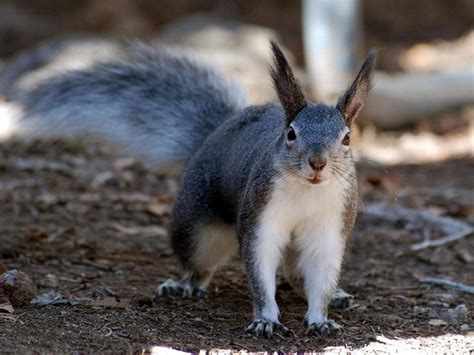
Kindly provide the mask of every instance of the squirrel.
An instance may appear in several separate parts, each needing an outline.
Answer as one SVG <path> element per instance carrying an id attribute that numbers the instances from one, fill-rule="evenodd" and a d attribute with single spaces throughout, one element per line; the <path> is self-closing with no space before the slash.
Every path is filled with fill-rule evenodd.
<path id="1" fill-rule="evenodd" d="M 23 135 L 44 137 L 68 133 L 94 133 L 143 156 L 165 170 L 184 167 L 184 173 L 173 209 L 169 230 L 172 248 L 184 271 L 180 280 L 167 279 L 157 288 L 160 296 L 202 297 L 215 271 L 231 257 L 239 253 L 246 270 L 253 299 L 254 318 L 245 331 L 256 335 L 271 337 L 275 331 L 289 332 L 280 321 L 280 312 L 275 298 L 277 268 L 282 264 L 284 274 L 295 289 L 304 294 L 308 304 L 306 316 L 307 334 L 326 336 L 341 329 L 340 325 L 327 317 L 327 307 L 337 285 L 346 243 L 355 222 L 358 195 L 356 173 L 351 151 L 350 138 L 352 124 L 362 109 L 371 85 L 376 58 L 374 51 L 369 54 L 351 85 L 334 106 L 309 102 L 281 49 L 275 42 L 270 42 L 273 59 L 269 72 L 280 103 L 250 106 L 246 92 L 237 84 L 224 78 L 219 72 L 181 51 L 167 47 L 152 48 L 142 44 L 131 45 L 126 54 L 116 60 L 108 60 L 88 68 L 65 72 L 49 78 L 33 88 L 13 90 L 4 96 L 17 107 L 16 132 Z"/>

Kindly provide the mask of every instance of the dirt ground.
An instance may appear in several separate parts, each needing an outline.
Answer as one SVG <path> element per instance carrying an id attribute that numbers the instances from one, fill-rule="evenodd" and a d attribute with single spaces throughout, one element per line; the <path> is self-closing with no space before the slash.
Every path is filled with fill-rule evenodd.
<path id="1" fill-rule="evenodd" d="M 467 352 L 474 349 L 472 312 L 474 300 L 470 294 L 434 286 L 424 287 L 419 282 L 422 277 L 439 277 L 470 285 L 474 284 L 474 244 L 472 238 L 415 253 L 407 253 L 407 248 L 430 234 L 435 238 L 440 234 L 429 226 L 400 220 L 390 221 L 362 211 L 375 202 L 386 202 L 394 206 L 414 207 L 473 223 L 474 159 L 468 158 L 427 165 L 386 167 L 363 163 L 359 166 L 362 200 L 362 208 L 342 272 L 341 286 L 355 297 L 352 306 L 344 310 L 331 310 L 329 315 L 345 327 L 341 334 L 327 339 L 305 336 L 303 320 L 306 305 L 281 278 L 277 298 L 282 314 L 282 320 L 295 334 L 288 337 L 276 336 L 269 340 L 246 335 L 242 332 L 251 319 L 251 302 L 243 268 L 236 260 L 217 274 L 209 290 L 208 297 L 200 300 L 155 298 L 155 288 L 162 280 L 179 274 L 178 266 L 168 246 L 163 227 L 167 223 L 177 181 L 160 176 L 151 169 L 105 145 L 88 140 L 77 139 L 43 143 L 10 142 L 0 145 L 0 269 L 21 269 L 32 278 L 41 293 L 56 289 L 78 304 L 19 307 L 13 314 L 0 313 L 0 350 L 20 353 L 28 351 L 88 351 L 139 352 L 153 345 L 168 346 L 178 350 L 197 351 L 204 349 L 307 351 L 339 346 L 347 350 L 360 349 L 370 343 L 392 339 L 410 344 L 416 338 L 418 349 Z M 459 305 L 465 305 L 469 313 L 454 319 L 445 316 Z M 439 325 L 433 319 L 445 319 Z"/>

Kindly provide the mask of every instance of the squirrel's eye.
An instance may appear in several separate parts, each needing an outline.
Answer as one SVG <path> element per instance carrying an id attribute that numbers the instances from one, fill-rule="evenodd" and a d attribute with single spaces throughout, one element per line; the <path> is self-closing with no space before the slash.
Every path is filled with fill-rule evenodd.
<path id="1" fill-rule="evenodd" d="M 348 132 L 344 137 L 342 141 L 342 144 L 347 146 L 348 145 L 350 144 L 350 135 Z"/>
<path id="2" fill-rule="evenodd" d="M 287 133 L 287 139 L 288 141 L 292 141 L 296 140 L 296 134 L 293 128 L 291 127 L 289 127 Z"/>

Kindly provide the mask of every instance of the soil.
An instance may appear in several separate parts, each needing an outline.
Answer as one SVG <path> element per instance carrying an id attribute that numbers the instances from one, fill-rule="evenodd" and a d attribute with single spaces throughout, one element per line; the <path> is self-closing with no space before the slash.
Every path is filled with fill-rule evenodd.
<path id="1" fill-rule="evenodd" d="M 461 319 L 430 326 L 430 320 L 441 318 L 450 309 L 463 304 L 471 311 L 474 307 L 473 295 L 435 286 L 421 286 L 419 280 L 424 277 L 439 277 L 470 285 L 474 284 L 474 243 L 471 237 L 452 244 L 415 253 L 405 253 L 409 246 L 422 240 L 430 231 L 430 226 L 380 219 L 362 211 L 355 228 L 342 273 L 341 286 L 355 297 L 352 306 L 344 310 L 330 310 L 330 316 L 345 327 L 341 334 L 324 339 L 306 336 L 303 320 L 306 308 L 305 302 L 280 277 L 277 295 L 283 321 L 295 334 L 288 337 L 277 335 L 270 340 L 245 335 L 243 331 L 252 318 L 251 299 L 242 265 L 236 259 L 217 273 L 205 299 L 165 299 L 154 297 L 157 284 L 172 276 L 179 276 L 180 270 L 161 228 L 167 224 L 177 180 L 161 176 L 148 167 L 117 152 L 110 147 L 90 140 L 77 139 L 42 143 L 11 142 L 0 145 L 0 270 L 19 269 L 32 277 L 40 293 L 58 289 L 72 301 L 88 299 L 91 303 L 40 306 L 31 304 L 16 309 L 14 314 L 0 313 L 0 349 L 4 352 L 46 351 L 50 352 L 87 351 L 140 352 L 155 344 L 188 351 L 211 349 L 295 351 L 321 350 L 329 346 L 341 346 L 349 350 L 361 349 L 381 335 L 391 339 L 407 340 L 413 338 L 423 339 L 426 347 L 440 346 L 446 352 L 457 338 L 457 349 L 467 351 L 474 346 L 471 333 L 459 330 L 464 323 L 473 328 L 472 313 Z M 436 164 L 387 167 L 361 164 L 359 174 L 363 206 L 376 202 L 386 202 L 396 206 L 410 206 L 453 217 L 472 223 L 474 219 L 473 194 L 474 159 L 466 158 Z"/>

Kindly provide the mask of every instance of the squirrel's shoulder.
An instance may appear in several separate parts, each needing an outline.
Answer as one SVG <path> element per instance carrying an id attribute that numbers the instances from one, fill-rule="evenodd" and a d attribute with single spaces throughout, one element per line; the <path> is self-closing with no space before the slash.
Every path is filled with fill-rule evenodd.
<path id="1" fill-rule="evenodd" d="M 279 128 L 283 125 L 284 119 L 284 112 L 282 106 L 276 103 L 267 103 L 269 104 L 257 105 L 252 105 L 245 108 L 233 116 L 218 128 L 213 135 L 217 136 L 229 134 L 234 137 L 238 137 L 238 135 L 265 135 L 259 137 L 262 139 L 267 135 L 274 136 L 279 134 Z"/>
<path id="2" fill-rule="evenodd" d="M 200 150 L 201 155 L 212 155 L 216 159 L 226 164 L 226 161 L 234 164 L 243 165 L 255 164 L 257 160 L 261 159 L 266 151 L 271 150 L 281 133 L 281 127 L 284 121 L 284 113 L 281 105 L 275 104 L 267 104 L 263 105 L 250 106 L 236 113 L 216 129 L 206 140 Z"/>

